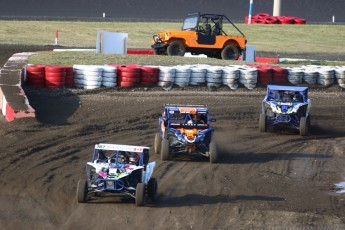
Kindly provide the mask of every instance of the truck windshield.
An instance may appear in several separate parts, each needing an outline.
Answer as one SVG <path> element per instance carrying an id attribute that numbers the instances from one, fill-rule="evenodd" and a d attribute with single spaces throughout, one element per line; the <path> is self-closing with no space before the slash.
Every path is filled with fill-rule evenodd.
<path id="1" fill-rule="evenodd" d="M 198 17 L 187 17 L 184 21 L 182 28 L 182 30 L 185 30 L 196 29 L 198 21 Z"/>

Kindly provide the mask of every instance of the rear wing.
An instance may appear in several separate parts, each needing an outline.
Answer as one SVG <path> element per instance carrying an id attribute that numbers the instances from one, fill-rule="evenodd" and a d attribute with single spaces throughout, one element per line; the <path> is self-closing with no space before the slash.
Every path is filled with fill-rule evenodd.
<path id="1" fill-rule="evenodd" d="M 139 146 L 127 145 L 109 144 L 104 143 L 100 143 L 95 145 L 95 149 L 100 150 L 106 150 L 121 151 L 134 152 L 141 153 L 145 150 L 149 150 L 151 148 L 149 147 Z"/>
<path id="2" fill-rule="evenodd" d="M 207 108 L 207 105 L 205 104 L 165 104 L 165 107 L 202 107 Z"/>

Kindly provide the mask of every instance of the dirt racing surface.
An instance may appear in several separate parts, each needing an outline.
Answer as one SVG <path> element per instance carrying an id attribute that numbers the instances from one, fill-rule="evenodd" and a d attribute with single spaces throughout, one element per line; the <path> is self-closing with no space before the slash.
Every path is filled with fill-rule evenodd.
<path id="1" fill-rule="evenodd" d="M 345 195 L 335 193 L 334 184 L 345 180 L 345 128 L 345 94 L 337 85 L 326 89 L 313 86 L 309 95 L 312 100 L 312 128 L 310 137 L 301 137 L 294 133 L 260 133 L 258 127 L 261 102 L 265 94 L 265 88 L 250 90 L 242 88 L 232 91 L 223 87 L 217 91 L 209 91 L 205 88 L 174 89 L 168 92 L 158 88 L 123 90 L 119 89 L 79 90 L 66 91 L 25 88 L 28 97 L 37 114 L 37 119 L 19 119 L 9 124 L 0 116 L 0 229 L 99 229 L 104 228 L 127 229 L 259 229 L 345 229 Z M 158 179 L 158 201 L 145 207 L 136 207 L 133 199 L 115 198 L 92 199 L 86 204 L 77 204 L 76 188 L 79 178 L 85 178 L 85 165 L 91 158 L 95 143 L 113 143 L 151 146 L 158 123 L 156 115 L 162 112 L 164 103 L 184 103 L 207 104 L 211 114 L 217 120 L 214 124 L 216 140 L 220 149 L 220 163 L 211 165 L 208 160 L 200 157 L 180 157 L 168 162 L 161 161 L 159 155 L 151 155 L 151 161 L 158 162 L 153 175 Z"/>

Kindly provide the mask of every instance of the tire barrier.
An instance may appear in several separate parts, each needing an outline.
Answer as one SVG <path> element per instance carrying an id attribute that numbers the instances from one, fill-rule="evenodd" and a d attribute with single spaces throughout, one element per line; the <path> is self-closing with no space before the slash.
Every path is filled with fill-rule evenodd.
<path id="1" fill-rule="evenodd" d="M 26 66 L 26 83 L 30 86 L 41 88 L 45 87 L 45 65 L 33 65 L 31 64 Z"/>
<path id="2" fill-rule="evenodd" d="M 157 85 L 158 81 L 159 73 L 160 70 L 159 67 L 153 66 L 143 66 L 142 65 L 141 70 L 140 84 L 144 86 L 153 86 Z"/>
<path id="3" fill-rule="evenodd" d="M 45 68 L 45 87 L 48 88 L 52 89 L 56 88 L 60 88 L 65 86 L 66 68 L 63 66 L 57 66 L 47 65 Z"/>
<path id="4" fill-rule="evenodd" d="M 175 79 L 175 74 L 176 70 L 175 67 L 167 66 L 159 66 L 160 71 L 159 72 L 159 77 L 158 86 L 160 86 L 165 90 L 170 90 L 173 86 Z"/>
<path id="5" fill-rule="evenodd" d="M 272 82 L 272 75 L 273 75 L 271 66 L 265 65 L 261 65 L 255 68 L 257 68 L 257 82 L 262 86 L 266 86 Z"/>
<path id="6" fill-rule="evenodd" d="M 103 68 L 102 77 L 102 81 L 101 79 L 102 86 L 107 87 L 116 87 L 117 85 L 117 66 L 112 66 L 108 65 L 110 66 L 104 66 Z"/>
<path id="7" fill-rule="evenodd" d="M 223 85 L 225 85 L 229 87 L 229 88 L 233 90 L 237 89 L 239 84 L 240 72 L 238 68 L 236 67 L 229 66 L 224 68 L 223 67 L 222 81 Z"/>
<path id="8" fill-rule="evenodd" d="M 258 72 L 256 68 L 248 67 L 243 67 L 239 68 L 240 72 L 240 76 L 239 81 L 245 88 L 250 89 L 254 89 L 256 86 L 257 82 L 257 78 Z"/>
<path id="9" fill-rule="evenodd" d="M 192 86 L 198 86 L 205 85 L 206 81 L 206 76 L 208 65 L 194 65 L 196 66 L 191 66 L 190 71 L 190 79 L 189 84 Z"/>
<path id="10" fill-rule="evenodd" d="M 139 85 L 140 81 L 141 72 L 141 68 L 139 65 L 133 64 L 129 64 L 127 65 L 123 65 L 119 66 L 118 77 L 118 85 L 122 87 L 134 87 Z"/>
<path id="11" fill-rule="evenodd" d="M 275 84 L 286 84 L 288 81 L 288 72 L 286 68 L 283 68 L 278 66 L 274 66 L 273 68 L 272 66 L 272 82 Z"/>
<path id="12" fill-rule="evenodd" d="M 222 76 L 223 72 L 222 67 L 214 66 L 210 66 L 212 67 L 207 68 L 206 77 L 206 81 L 207 87 L 211 89 L 215 89 L 221 87 L 223 81 L 222 80 Z"/>
<path id="13" fill-rule="evenodd" d="M 288 81 L 292 84 L 297 85 L 302 83 L 303 81 L 304 73 L 302 69 L 298 68 L 287 68 L 288 74 Z"/>
<path id="14" fill-rule="evenodd" d="M 251 23 L 254 24 L 297 24 L 301 25 L 302 24 L 306 24 L 306 19 L 292 16 L 272 16 L 266 13 L 259 13 L 261 14 L 252 15 L 251 19 Z M 249 20 L 248 16 L 246 16 L 245 19 L 245 23 L 248 24 Z"/>
<path id="15" fill-rule="evenodd" d="M 64 66 L 66 74 L 65 79 L 65 87 L 68 88 L 73 88 L 74 86 L 74 81 L 73 66 Z"/>
<path id="16" fill-rule="evenodd" d="M 185 66 L 176 66 L 175 69 L 175 77 L 174 84 L 178 86 L 183 88 L 188 86 L 189 84 L 191 72 L 189 64 Z"/>
<path id="17" fill-rule="evenodd" d="M 335 73 L 335 78 L 337 79 L 337 83 L 338 83 L 340 87 L 345 88 L 345 67 L 337 67 L 334 69 Z"/>
<path id="18" fill-rule="evenodd" d="M 28 64 L 25 69 L 24 80 L 29 86 L 40 87 L 55 88 L 66 87 L 70 88 L 74 87 L 88 89 L 95 89 L 101 87 L 115 87 L 156 86 L 160 86 L 165 90 L 170 90 L 175 85 L 183 88 L 189 86 L 207 86 L 211 91 L 224 85 L 233 90 L 238 88 L 240 84 L 249 89 L 254 89 L 257 85 L 262 86 L 269 84 L 276 84 L 280 85 L 289 84 L 298 85 L 302 84 L 319 85 L 327 87 L 337 83 L 340 87 L 345 88 L 345 66 L 340 66 L 336 67 L 326 66 L 308 65 L 300 67 L 289 68 L 267 65 L 250 65 L 242 66 L 238 65 L 223 66 L 197 65 L 157 66 L 142 66 L 134 64 L 121 65 L 111 64 L 102 66 L 98 65 L 85 65 L 59 66 L 32 64 Z"/>

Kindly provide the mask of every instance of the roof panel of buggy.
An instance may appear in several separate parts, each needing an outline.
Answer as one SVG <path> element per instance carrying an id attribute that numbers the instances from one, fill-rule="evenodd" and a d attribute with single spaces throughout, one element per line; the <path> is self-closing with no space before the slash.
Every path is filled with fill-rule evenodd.
<path id="1" fill-rule="evenodd" d="M 269 85 L 268 84 L 267 89 L 272 90 L 290 91 L 294 91 L 303 92 L 308 90 L 308 87 L 292 86 L 285 86 L 273 85 Z"/>
<path id="2" fill-rule="evenodd" d="M 166 104 L 165 107 L 168 113 L 179 113 L 194 114 L 198 113 L 203 114 L 207 113 L 208 111 L 207 105 L 203 105 L 185 104 Z"/>
<path id="3" fill-rule="evenodd" d="M 151 148 L 147 147 L 141 146 L 125 145 L 111 144 L 100 143 L 95 145 L 95 149 L 102 150 L 106 150 L 121 151 L 134 152 L 141 153 L 145 149 L 149 150 Z"/>

